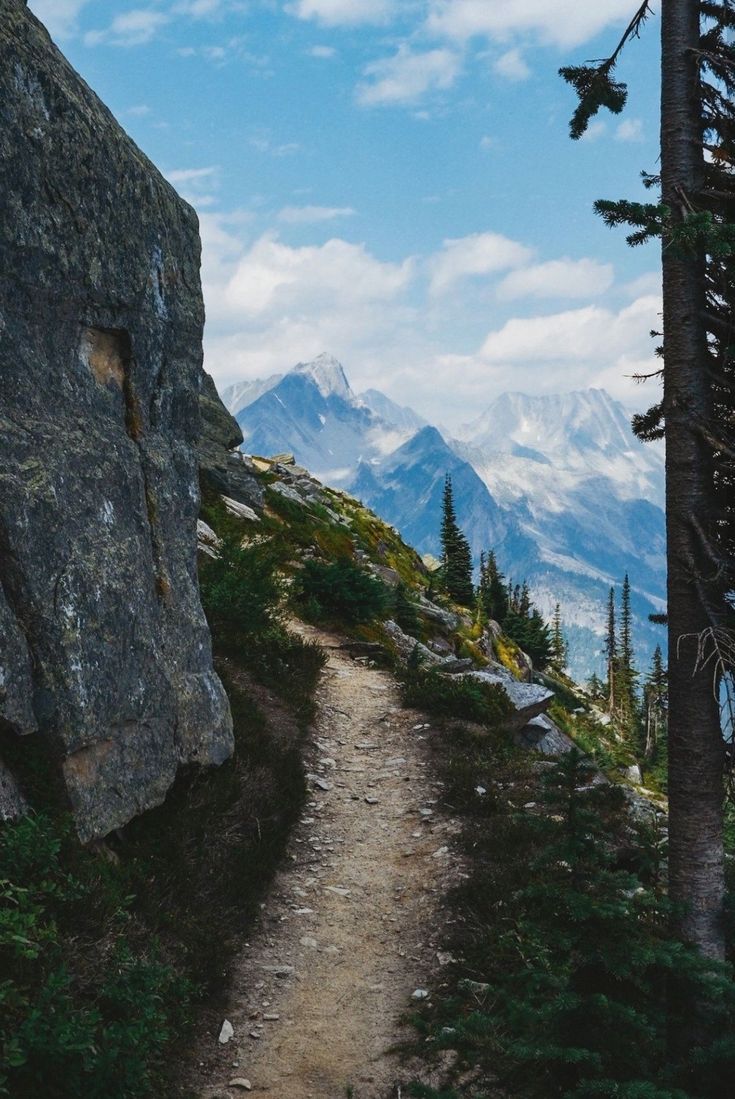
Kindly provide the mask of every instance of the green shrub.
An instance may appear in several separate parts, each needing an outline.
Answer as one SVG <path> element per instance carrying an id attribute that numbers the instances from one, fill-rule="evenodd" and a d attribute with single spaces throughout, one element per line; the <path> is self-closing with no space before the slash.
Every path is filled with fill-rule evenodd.
<path id="1" fill-rule="evenodd" d="M 457 894 L 462 926 L 461 955 L 454 992 L 441 1003 L 432 1021 L 430 1040 L 435 1047 L 450 1046 L 460 1053 L 459 1068 L 470 1063 L 480 1071 L 476 1095 L 487 1094 L 482 1087 L 527 1099 L 722 1099 L 735 1093 L 735 986 L 730 969 L 707 961 L 669 936 L 669 904 L 659 889 L 662 853 L 654 838 L 641 833 L 633 838 L 621 788 L 592 782 L 593 768 L 574 750 L 533 782 L 503 782 L 515 805 L 501 798 L 486 822 L 473 816 L 466 835 L 472 859 L 470 878 Z M 669 1036 L 697 1033 L 697 1047 Z M 437 1098 L 435 1092 L 425 1087 L 414 1094 Z"/>
<path id="2" fill-rule="evenodd" d="M 442 675 L 436 671 L 411 668 L 406 670 L 402 687 L 403 700 L 405 705 L 442 717 L 475 722 L 494 728 L 502 727 L 513 709 L 506 693 L 501 686 L 470 678 Z"/>
<path id="3" fill-rule="evenodd" d="M 348 557 L 342 557 L 332 562 L 324 562 L 311 559 L 306 561 L 303 570 L 296 580 L 294 587 L 294 598 L 297 606 L 314 620 L 337 621 L 351 625 L 370 622 L 382 617 L 387 613 L 389 604 L 384 585 L 367 573 Z"/>
<path id="4" fill-rule="evenodd" d="M 421 629 L 416 600 L 413 598 L 407 585 L 400 581 L 394 590 L 392 612 L 395 623 L 407 634 L 413 637 L 420 637 Z"/>
<path id="5" fill-rule="evenodd" d="M 186 1010 L 190 989 L 188 983 L 157 958 L 155 944 L 133 949 L 124 938 L 132 898 L 123 898 L 95 859 L 77 848 L 69 825 L 39 814 L 2 827 L 0 839 L 0 1093 L 20 1097 L 43 1095 L 65 1099 L 84 1095 L 96 1099 L 132 1099 L 158 1093 L 156 1081 L 163 1050 Z M 95 942 L 84 938 L 87 928 L 94 931 Z"/>
<path id="6" fill-rule="evenodd" d="M 278 619 L 283 593 L 283 584 L 278 575 L 279 556 L 270 543 L 242 547 L 236 539 L 228 537 L 223 540 L 216 558 L 205 560 L 200 569 L 200 584 L 202 603 L 213 634 L 240 640 L 265 633 Z"/>

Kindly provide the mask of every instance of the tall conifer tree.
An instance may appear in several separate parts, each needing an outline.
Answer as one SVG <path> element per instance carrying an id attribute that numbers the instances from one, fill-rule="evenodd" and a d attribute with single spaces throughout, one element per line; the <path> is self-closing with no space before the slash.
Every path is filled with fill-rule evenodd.
<path id="1" fill-rule="evenodd" d="M 735 494 L 732 490 L 735 466 L 735 382 L 733 320 L 735 305 L 735 17 L 732 0 L 661 0 L 661 173 L 646 182 L 661 189 L 660 203 L 601 202 L 596 205 L 608 223 L 632 225 L 631 243 L 637 244 L 658 235 L 662 240 L 663 318 L 663 400 L 633 422 L 641 438 L 666 438 L 666 515 L 667 523 L 669 690 L 669 888 L 678 932 L 708 956 L 724 957 L 723 745 L 717 696 L 720 684 L 732 668 L 733 622 L 732 591 L 735 577 Z M 650 14 L 650 4 L 644 0 L 611 57 L 600 63 L 561 70 L 578 93 L 579 104 L 572 121 L 572 137 L 581 137 L 590 119 L 602 106 L 618 113 L 625 105 L 626 87 L 612 78 L 618 55 Z"/>
<path id="2" fill-rule="evenodd" d="M 645 735 L 643 749 L 644 758 L 649 761 L 653 759 L 665 730 L 667 691 L 667 674 L 664 664 L 661 647 L 657 645 L 644 686 L 644 731 Z"/>
<path id="3" fill-rule="evenodd" d="M 474 590 L 472 580 L 472 563 L 471 550 L 467 539 L 458 524 L 455 509 L 451 476 L 447 473 L 445 479 L 443 495 L 441 531 L 442 562 L 444 584 L 448 594 L 452 599 L 464 606 L 471 606 L 474 599 Z"/>
<path id="4" fill-rule="evenodd" d="M 613 713 L 616 705 L 617 652 L 615 593 L 613 586 L 609 590 L 607 616 L 607 626 L 605 644 L 605 652 L 607 673 L 606 692 L 609 713 Z"/>
<path id="5" fill-rule="evenodd" d="M 502 624 L 508 612 L 508 594 L 504 576 L 499 570 L 495 554 L 493 550 L 481 555 L 479 597 L 482 607 L 482 611 L 486 618 L 494 620 Z"/>
<path id="6" fill-rule="evenodd" d="M 551 629 L 551 663 L 553 668 L 559 673 L 563 672 L 567 664 L 568 658 L 568 646 L 563 633 L 560 604 L 557 602 L 555 606 Z"/>
<path id="7" fill-rule="evenodd" d="M 617 704 L 623 718 L 629 725 L 633 720 L 637 710 L 636 695 L 636 686 L 638 675 L 635 665 L 635 659 L 632 638 L 632 624 L 631 593 L 629 577 L 626 572 L 624 579 L 621 595 L 620 630 L 619 635 Z"/>

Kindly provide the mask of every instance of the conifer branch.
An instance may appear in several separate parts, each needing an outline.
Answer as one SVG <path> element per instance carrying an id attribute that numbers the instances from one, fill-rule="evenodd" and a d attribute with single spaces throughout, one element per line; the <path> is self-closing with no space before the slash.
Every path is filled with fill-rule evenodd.
<path id="1" fill-rule="evenodd" d="M 570 122 L 570 136 L 576 141 L 584 135 L 591 119 L 603 106 L 615 115 L 621 113 L 627 100 L 627 85 L 612 79 L 612 74 L 621 53 L 631 39 L 640 37 L 641 28 L 651 13 L 650 0 L 644 0 L 626 28 L 615 50 L 608 58 L 577 66 L 566 66 L 559 69 L 559 73 L 577 92 L 579 103 Z"/>

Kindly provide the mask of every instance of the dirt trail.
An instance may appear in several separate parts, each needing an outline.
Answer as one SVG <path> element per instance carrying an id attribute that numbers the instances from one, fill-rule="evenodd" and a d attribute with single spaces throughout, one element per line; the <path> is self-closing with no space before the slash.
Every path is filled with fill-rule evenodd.
<path id="1" fill-rule="evenodd" d="M 203 1068 L 198 1094 L 209 1099 L 247 1094 L 230 1080 L 249 1080 L 253 1093 L 275 1099 L 383 1099 L 400 1094 L 401 1061 L 390 1049 L 411 1033 L 400 1023 L 417 989 L 430 992 L 445 959 L 437 956 L 442 896 L 458 869 L 450 847 L 455 826 L 438 811 L 439 786 L 433 782 L 422 716 L 402 709 L 393 677 L 340 649 L 341 639 L 306 627 L 303 632 L 323 645 L 330 656 L 318 693 L 319 714 L 307 750 L 310 796 L 264 910 L 262 920 L 238 962 L 226 1014 L 235 1035 L 225 1046 L 212 1039 L 216 1050 Z"/>

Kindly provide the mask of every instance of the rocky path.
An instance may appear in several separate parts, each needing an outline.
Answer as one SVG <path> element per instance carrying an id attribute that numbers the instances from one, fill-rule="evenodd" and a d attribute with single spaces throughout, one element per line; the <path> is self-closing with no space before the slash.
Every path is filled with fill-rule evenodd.
<path id="1" fill-rule="evenodd" d="M 453 823 L 438 811 L 439 788 L 431 775 L 424 717 L 402 709 L 393 677 L 340 649 L 341 639 L 305 627 L 303 631 L 326 647 L 329 658 L 318 694 L 319 714 L 307 751 L 310 797 L 264 910 L 262 920 L 239 960 L 226 1013 L 234 1035 L 224 1044 L 212 1035 L 212 1056 L 205 1061 L 206 1085 L 197 1087 L 202 1099 L 239 1096 L 248 1092 L 276 1099 L 382 1099 L 400 1095 L 404 1069 L 394 1046 L 412 1033 L 401 1021 L 417 999 L 428 997 L 446 959 L 438 953 L 442 897 L 458 869 L 452 850 Z"/>

